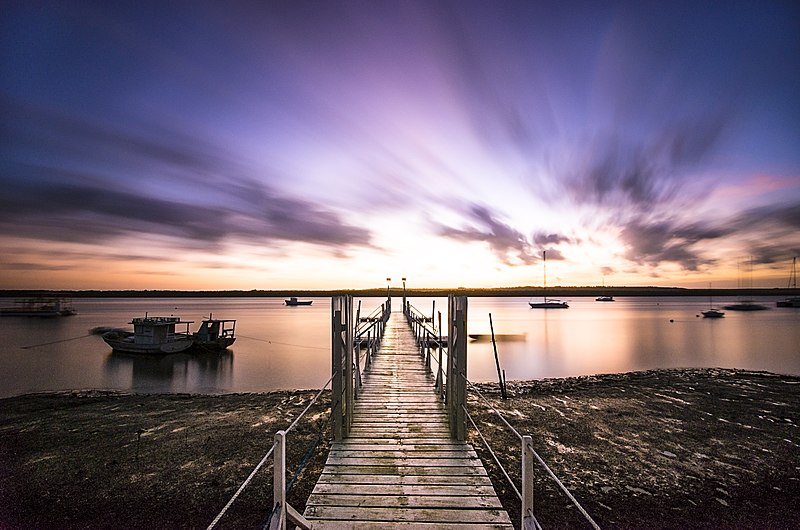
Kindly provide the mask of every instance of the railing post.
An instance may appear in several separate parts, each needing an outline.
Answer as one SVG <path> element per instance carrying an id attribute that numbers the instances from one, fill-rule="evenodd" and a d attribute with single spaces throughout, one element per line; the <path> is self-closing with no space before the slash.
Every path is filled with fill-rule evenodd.
<path id="1" fill-rule="evenodd" d="M 345 295 L 343 298 L 344 305 L 343 310 L 344 315 L 342 320 L 344 328 L 345 366 L 345 386 L 346 420 L 344 424 L 343 436 L 347 437 L 352 423 L 352 413 L 354 405 L 355 391 L 355 377 L 354 370 L 355 366 L 353 356 L 353 299 L 351 295 Z"/>
<path id="2" fill-rule="evenodd" d="M 273 523 L 270 527 L 282 530 L 286 529 L 287 510 L 286 497 L 286 474 L 285 431 L 281 430 L 275 434 L 275 444 L 273 472 L 273 496 L 274 500 L 273 509 L 274 513 L 278 509 L 278 514 L 273 513 Z"/>
<path id="3" fill-rule="evenodd" d="M 431 370 L 431 354 L 430 350 L 431 346 L 431 338 L 430 334 L 427 330 L 424 336 L 425 346 L 425 366 L 428 372 L 432 371 Z"/>
<path id="4" fill-rule="evenodd" d="M 534 459 L 532 447 L 532 438 L 528 435 L 524 435 L 522 442 L 522 452 L 521 456 L 522 493 L 521 526 L 523 530 L 535 527 L 534 522 L 533 506 L 534 498 L 533 485 Z"/>
<path id="5" fill-rule="evenodd" d="M 464 407 L 466 400 L 466 379 L 467 375 L 466 354 L 467 343 L 466 339 L 467 327 L 467 299 L 464 295 L 457 297 L 450 294 L 450 330 L 448 338 L 448 368 L 447 391 L 447 402 L 450 424 L 451 436 L 458 441 L 465 441 L 466 431 Z"/>
<path id="6" fill-rule="evenodd" d="M 349 434 L 349 429 L 352 422 L 352 414 L 354 394 L 353 330 L 352 295 L 332 297 L 332 411 L 334 440 L 340 441 Z"/>
<path id="7" fill-rule="evenodd" d="M 438 341 L 438 362 L 437 379 L 436 381 L 439 392 L 440 399 L 444 397 L 444 392 L 443 369 L 442 362 L 443 364 L 443 354 L 444 346 L 442 338 L 442 316 L 440 311 L 438 315 L 439 332 Z"/>
<path id="8" fill-rule="evenodd" d="M 341 338 L 341 331 L 342 296 L 334 296 L 331 301 L 332 317 L 332 392 L 331 400 L 333 428 L 333 433 L 335 441 L 341 441 L 343 437 L 343 429 L 344 409 L 342 400 L 343 396 L 343 363 L 344 357 L 343 346 Z"/>

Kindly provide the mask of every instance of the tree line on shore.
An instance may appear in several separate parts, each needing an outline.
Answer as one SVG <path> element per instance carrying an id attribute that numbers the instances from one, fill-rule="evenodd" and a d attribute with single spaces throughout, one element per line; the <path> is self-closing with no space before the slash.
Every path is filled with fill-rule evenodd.
<path id="1" fill-rule="evenodd" d="M 646 286 L 640 287 L 566 286 L 548 287 L 546 291 L 541 287 L 523 286 L 518 287 L 434 289 L 405 289 L 406 297 L 444 297 L 451 293 L 473 297 L 527 297 L 540 296 L 567 297 L 589 297 L 607 295 L 621 297 L 650 296 L 783 296 L 800 294 L 800 289 L 784 288 L 723 289 L 695 289 L 675 287 L 662 287 Z M 326 297 L 349 294 L 358 297 L 384 297 L 388 291 L 384 288 L 365 289 L 297 290 L 267 290 L 263 289 L 241 290 L 0 290 L 0 297 L 26 298 L 31 297 L 110 298 L 179 298 L 234 297 Z M 393 287 L 388 290 L 392 297 L 402 297 L 405 291 L 401 288 Z"/>

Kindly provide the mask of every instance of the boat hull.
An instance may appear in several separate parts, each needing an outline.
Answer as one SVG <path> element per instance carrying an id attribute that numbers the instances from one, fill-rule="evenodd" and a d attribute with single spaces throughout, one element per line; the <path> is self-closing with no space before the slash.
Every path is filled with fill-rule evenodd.
<path id="1" fill-rule="evenodd" d="M 765 310 L 769 308 L 759 304 L 751 303 L 742 303 L 740 304 L 736 304 L 725 306 L 724 305 L 724 309 L 734 311 L 756 311 Z"/>
<path id="2" fill-rule="evenodd" d="M 204 340 L 194 339 L 193 344 L 193 348 L 201 350 L 208 350 L 219 351 L 224 350 L 232 346 L 236 339 L 233 337 L 224 337 L 214 340 Z"/>
<path id="3" fill-rule="evenodd" d="M 289 300 L 285 301 L 285 305 L 290 306 L 309 306 L 311 305 L 313 301 L 287 301 Z"/>
<path id="4" fill-rule="evenodd" d="M 543 302 L 539 303 L 529 302 L 529 306 L 532 308 L 551 309 L 565 309 L 570 306 L 565 302 Z"/>
<path id="5" fill-rule="evenodd" d="M 776 302 L 776 307 L 800 308 L 800 298 L 789 298 L 787 299 Z"/>
<path id="6" fill-rule="evenodd" d="M 191 347 L 194 343 L 192 339 L 188 337 L 180 337 L 170 341 L 153 344 L 143 344 L 133 342 L 133 334 L 128 332 L 124 333 L 109 332 L 102 335 L 103 340 L 115 351 L 128 353 L 141 354 L 167 354 L 183 352 Z"/>

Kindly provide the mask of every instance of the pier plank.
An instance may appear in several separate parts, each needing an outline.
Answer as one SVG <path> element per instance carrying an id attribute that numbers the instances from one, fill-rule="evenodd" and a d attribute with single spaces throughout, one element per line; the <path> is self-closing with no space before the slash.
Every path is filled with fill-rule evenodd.
<path id="1" fill-rule="evenodd" d="M 484 467 L 471 445 L 451 439 L 446 411 L 434 388 L 434 377 L 424 366 L 410 330 L 399 313 L 392 313 L 383 341 L 369 368 L 363 375 L 363 385 L 358 389 L 349 436 L 343 441 L 333 443 L 324 469 L 308 501 L 304 515 L 316 529 L 432 528 L 443 529 L 512 529 L 509 517 L 502 507 Z"/>

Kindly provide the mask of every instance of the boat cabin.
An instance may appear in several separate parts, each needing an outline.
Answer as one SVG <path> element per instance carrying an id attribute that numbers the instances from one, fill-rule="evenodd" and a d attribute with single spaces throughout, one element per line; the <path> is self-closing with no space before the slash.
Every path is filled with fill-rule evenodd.
<path id="1" fill-rule="evenodd" d="M 211 341 L 215 341 L 221 338 L 233 338 L 235 333 L 235 326 L 236 320 L 230 319 L 204 319 L 194 337 L 204 342 Z"/>
<path id="2" fill-rule="evenodd" d="M 130 323 L 134 326 L 134 344 L 152 345 L 171 342 L 178 338 L 190 337 L 189 326 L 194 321 L 181 321 L 179 317 L 170 316 L 168 317 L 150 317 L 146 316 L 142 317 L 133 318 Z M 185 331 L 180 331 L 176 332 L 176 325 L 186 325 Z"/>

